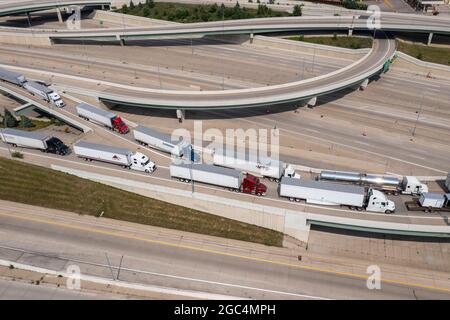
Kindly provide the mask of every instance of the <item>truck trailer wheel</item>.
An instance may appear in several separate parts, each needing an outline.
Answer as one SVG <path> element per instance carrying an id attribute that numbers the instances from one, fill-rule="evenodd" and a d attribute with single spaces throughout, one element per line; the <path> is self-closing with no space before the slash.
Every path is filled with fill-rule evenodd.
<path id="1" fill-rule="evenodd" d="M 386 209 L 385 214 L 390 214 L 393 212 L 389 210 L 387 210 Z"/>

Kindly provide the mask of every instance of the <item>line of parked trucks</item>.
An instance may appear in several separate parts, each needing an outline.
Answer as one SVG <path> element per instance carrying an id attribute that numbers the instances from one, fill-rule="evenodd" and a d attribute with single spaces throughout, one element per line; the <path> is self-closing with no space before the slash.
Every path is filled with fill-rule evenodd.
<path id="1" fill-rule="evenodd" d="M 323 205 L 344 206 L 350 209 L 389 213 L 395 212 L 395 203 L 387 198 L 385 194 L 406 194 L 421 197 L 405 204 L 408 210 L 435 211 L 447 211 L 450 206 L 450 194 L 440 195 L 428 193 L 428 187 L 413 176 L 398 177 L 372 175 L 352 172 L 322 171 L 318 177 L 317 181 L 303 180 L 291 165 L 278 160 L 267 158 L 250 159 L 241 155 L 231 156 L 214 153 L 212 165 L 195 163 L 191 158 L 192 146 L 182 140 L 174 142 L 169 135 L 165 135 L 144 126 L 138 126 L 133 131 L 133 137 L 139 143 L 173 155 L 184 161 L 180 163 L 172 163 L 169 169 L 171 177 L 186 182 L 194 181 L 223 187 L 238 192 L 263 196 L 267 194 L 267 186 L 260 181 L 259 176 L 278 182 L 278 195 L 293 201 L 303 201 L 307 203 Z M 119 165 L 125 168 L 151 173 L 155 171 L 156 165 L 146 155 L 123 148 L 80 141 L 74 144 L 74 152 L 78 157 L 91 161 L 95 160 Z M 0 136 L 4 142 L 17 146 L 33 148 L 62 155 L 70 154 L 70 149 L 57 138 L 13 129 L 3 129 Z M 76 107 L 79 116 L 125 134 L 130 131 L 121 118 L 114 114 L 86 104 L 81 104 Z M 450 172 L 444 185 L 450 189 Z M 190 163 L 186 163 L 186 159 L 190 159 Z"/>
<path id="2" fill-rule="evenodd" d="M 25 76 L 21 74 L 17 73 L 1 68 L 0 69 L 0 80 L 14 84 L 23 88 L 28 91 L 31 95 L 40 97 L 41 99 L 58 107 L 61 108 L 65 106 L 64 102 L 57 92 L 54 91 L 47 86 L 42 83 L 38 81 L 31 81 L 27 80 Z"/>

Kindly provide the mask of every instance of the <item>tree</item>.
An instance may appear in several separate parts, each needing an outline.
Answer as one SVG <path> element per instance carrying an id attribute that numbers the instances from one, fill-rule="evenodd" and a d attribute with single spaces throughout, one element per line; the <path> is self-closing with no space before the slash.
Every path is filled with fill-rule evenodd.
<path id="1" fill-rule="evenodd" d="M 146 0 L 146 6 L 150 8 L 154 8 L 155 5 L 153 0 Z"/>
<path id="2" fill-rule="evenodd" d="M 15 118 L 13 116 L 9 110 L 5 109 L 4 122 L 4 126 L 8 128 L 15 127 L 17 126 L 17 122 Z"/>
<path id="3" fill-rule="evenodd" d="M 129 9 L 130 7 L 130 11 L 131 10 L 135 9 L 135 5 L 132 0 L 130 2 Z"/>
<path id="4" fill-rule="evenodd" d="M 145 8 L 144 6 L 143 12 L 143 16 L 145 17 L 149 17 L 150 15 L 150 8 L 146 6 Z"/>
<path id="5" fill-rule="evenodd" d="M 293 16 L 302 16 L 302 6 L 304 5 L 295 5 L 293 11 Z"/>
<path id="6" fill-rule="evenodd" d="M 123 14 L 127 14 L 128 12 L 128 8 L 126 4 L 123 4 L 122 7 L 121 11 Z"/>
<path id="7" fill-rule="evenodd" d="M 28 117 L 24 116 L 19 117 L 21 118 L 20 125 L 23 128 L 29 128 L 34 127 L 34 125 L 32 121 L 28 118 Z"/>

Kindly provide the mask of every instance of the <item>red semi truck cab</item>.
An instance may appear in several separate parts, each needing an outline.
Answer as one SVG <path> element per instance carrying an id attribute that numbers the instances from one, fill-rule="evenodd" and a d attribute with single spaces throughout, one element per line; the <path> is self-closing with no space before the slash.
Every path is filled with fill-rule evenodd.
<path id="1" fill-rule="evenodd" d="M 267 191 L 267 187 L 264 184 L 260 183 L 260 179 L 250 174 L 248 174 L 243 178 L 242 185 L 242 191 L 243 193 L 254 194 L 261 196 L 265 195 Z"/>
<path id="2" fill-rule="evenodd" d="M 111 120 L 113 128 L 119 132 L 121 134 L 125 134 L 129 132 L 129 128 L 128 127 L 118 115 Z"/>

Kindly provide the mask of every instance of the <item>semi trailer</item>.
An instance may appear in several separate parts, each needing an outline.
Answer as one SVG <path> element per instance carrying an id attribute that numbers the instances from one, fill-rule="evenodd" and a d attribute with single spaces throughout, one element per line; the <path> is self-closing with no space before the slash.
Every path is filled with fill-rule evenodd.
<path id="1" fill-rule="evenodd" d="M 134 139 L 140 143 L 164 152 L 170 153 L 172 155 L 178 157 L 182 157 L 185 155 L 189 156 L 189 153 L 191 149 L 191 145 L 187 143 L 182 140 L 178 141 L 173 141 L 171 136 L 161 133 L 149 128 L 140 125 L 133 130 Z"/>
<path id="2" fill-rule="evenodd" d="M 129 132 L 129 128 L 123 121 L 120 116 L 108 111 L 100 109 L 90 105 L 83 103 L 81 103 L 76 106 L 78 116 L 86 120 L 91 121 L 98 124 L 106 127 L 112 130 L 118 131 L 121 134 L 125 134 Z"/>
<path id="3" fill-rule="evenodd" d="M 415 176 L 406 176 L 401 179 L 391 176 L 374 175 L 363 173 L 332 171 L 322 171 L 319 176 L 319 180 L 324 180 L 346 182 L 368 187 L 379 190 L 384 191 L 389 194 L 400 194 L 419 195 L 425 192 L 428 192 L 428 188 L 426 184 L 421 183 Z"/>
<path id="4" fill-rule="evenodd" d="M 69 147 L 68 147 L 59 139 L 55 137 L 51 137 L 47 135 L 38 133 L 30 132 L 7 128 L 0 130 L 0 135 L 3 142 L 10 144 L 14 146 L 36 149 L 40 150 L 44 152 L 53 153 L 60 155 L 67 155 L 70 151 Z"/>
<path id="5" fill-rule="evenodd" d="M 172 163 L 170 166 L 170 176 L 186 182 L 194 181 L 223 187 L 233 191 L 264 196 L 267 191 L 267 187 L 260 182 L 259 178 L 249 174 L 244 174 L 236 169 L 225 168 L 204 164 L 187 164 L 183 163 L 177 164 Z"/>
<path id="6" fill-rule="evenodd" d="M 351 209 L 372 211 L 375 212 L 391 213 L 395 212 L 395 203 L 387 199 L 384 193 L 375 189 L 345 184 L 340 184 L 318 181 L 310 181 L 291 178 L 287 177 L 283 177 L 279 185 L 279 196 L 287 198 L 292 201 L 299 201 L 303 200 L 307 203 L 326 205 L 346 206 Z"/>
<path id="7" fill-rule="evenodd" d="M 61 108 L 65 106 L 65 104 L 59 94 L 55 92 L 51 89 L 48 87 L 36 82 L 32 81 L 28 81 L 24 83 L 23 82 L 23 87 L 30 93 L 33 95 L 38 96 L 47 102 L 49 102 L 55 105 L 56 106 Z"/>
<path id="8" fill-rule="evenodd" d="M 449 192 L 450 190 L 450 172 L 449 172 L 446 179 L 445 184 L 445 186 Z"/>
<path id="9" fill-rule="evenodd" d="M 450 212 L 450 193 L 445 194 L 433 193 L 423 193 L 419 198 L 412 201 L 405 202 L 406 208 L 410 211 L 437 212 Z"/>
<path id="10" fill-rule="evenodd" d="M 16 73 L 2 68 L 0 68 L 0 80 L 7 82 L 12 83 L 19 86 L 23 86 L 23 84 L 27 81 L 25 76 L 21 74 Z"/>
<path id="11" fill-rule="evenodd" d="M 79 141 L 74 146 L 74 151 L 77 156 L 86 160 L 89 161 L 95 160 L 119 165 L 125 168 L 151 173 L 156 169 L 156 165 L 144 154 L 137 152 L 133 152 L 127 149 L 112 146 L 93 143 L 83 141 Z"/>
<path id="12" fill-rule="evenodd" d="M 300 179 L 300 176 L 291 165 L 288 165 L 281 161 L 268 158 L 260 157 L 256 160 L 249 159 L 249 156 L 243 155 L 230 156 L 219 153 L 214 153 L 213 158 L 213 165 L 236 169 L 267 178 L 271 181 L 279 181 L 283 176 Z"/>

